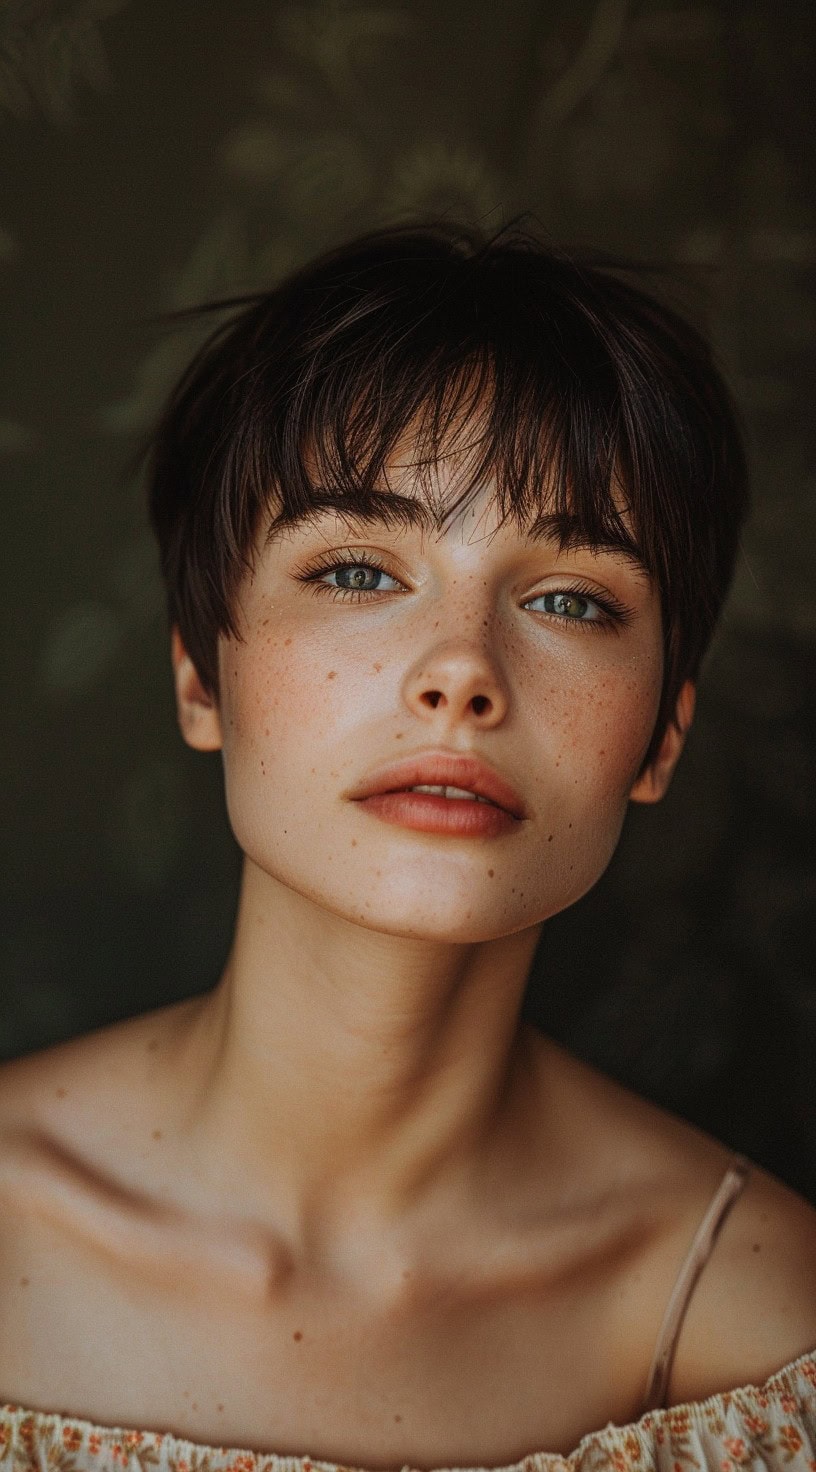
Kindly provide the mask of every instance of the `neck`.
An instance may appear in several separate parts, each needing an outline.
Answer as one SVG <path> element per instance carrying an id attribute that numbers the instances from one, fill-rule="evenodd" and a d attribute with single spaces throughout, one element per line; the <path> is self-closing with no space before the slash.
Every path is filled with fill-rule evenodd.
<path id="1" fill-rule="evenodd" d="M 464 1188 L 476 1171 L 495 1173 L 497 1162 L 516 1146 L 523 1078 L 528 1067 L 527 1030 L 519 1027 L 518 1014 L 540 926 L 479 944 L 443 944 L 374 932 L 332 915 L 270 877 L 246 860 L 234 944 L 220 984 L 197 1001 L 187 1033 L 174 1050 L 174 1071 L 186 1092 L 185 1125 L 199 1161 L 219 1161 L 219 1185 L 253 1209 L 284 1211 L 289 1231 L 303 1232 L 305 1222 L 351 1202 L 383 1221 L 407 1213 L 436 1191 Z"/>

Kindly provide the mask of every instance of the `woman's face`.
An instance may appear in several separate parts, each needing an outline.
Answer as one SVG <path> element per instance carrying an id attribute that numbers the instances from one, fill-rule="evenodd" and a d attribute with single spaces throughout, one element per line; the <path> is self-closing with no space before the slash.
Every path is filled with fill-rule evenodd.
<path id="1" fill-rule="evenodd" d="M 642 568 L 614 549 L 559 551 L 556 540 L 530 537 L 510 521 L 502 527 L 487 491 L 443 531 L 343 520 L 333 511 L 280 532 L 260 550 L 239 597 L 240 640 L 222 638 L 219 651 L 220 703 L 182 726 L 192 745 L 222 748 L 229 816 L 237 841 L 253 864 L 331 913 L 386 933 L 459 942 L 487 940 L 538 924 L 584 894 L 604 871 L 617 843 L 630 795 L 648 800 L 661 794 L 683 741 L 677 736 L 657 772 L 637 779 L 658 711 L 663 667 L 659 599 Z M 366 802 L 361 797 L 384 768 L 412 757 L 476 756 L 514 790 L 518 817 L 470 799 L 432 795 Z"/>

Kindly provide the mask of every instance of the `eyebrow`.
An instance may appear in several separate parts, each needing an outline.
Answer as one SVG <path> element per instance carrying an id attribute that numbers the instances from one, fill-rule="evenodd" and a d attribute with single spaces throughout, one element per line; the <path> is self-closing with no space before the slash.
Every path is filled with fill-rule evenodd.
<path id="1" fill-rule="evenodd" d="M 294 513 L 283 511 L 272 520 L 265 539 L 268 546 L 281 533 L 317 522 L 327 512 L 336 515 L 350 528 L 380 526 L 444 533 L 446 510 L 435 511 L 420 499 L 395 492 L 369 491 L 364 503 L 346 504 L 343 495 L 317 489 L 307 511 Z M 637 543 L 621 522 L 619 535 L 590 537 L 576 517 L 570 514 L 542 513 L 525 527 L 526 537 L 533 542 L 556 542 L 562 551 L 608 552 L 622 557 L 647 579 L 653 575 Z"/>

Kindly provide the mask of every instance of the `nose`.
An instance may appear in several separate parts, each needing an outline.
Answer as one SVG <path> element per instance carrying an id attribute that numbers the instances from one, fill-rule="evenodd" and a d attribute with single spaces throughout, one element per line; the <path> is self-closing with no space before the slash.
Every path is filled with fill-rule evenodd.
<path id="1" fill-rule="evenodd" d="M 426 720 L 439 720 L 438 712 L 443 711 L 450 726 L 464 720 L 473 721 L 481 729 L 489 729 L 499 724 L 506 716 L 509 700 L 504 681 L 492 661 L 478 648 L 460 641 L 447 641 L 417 662 L 407 674 L 403 691 L 405 702 L 413 713 Z"/>

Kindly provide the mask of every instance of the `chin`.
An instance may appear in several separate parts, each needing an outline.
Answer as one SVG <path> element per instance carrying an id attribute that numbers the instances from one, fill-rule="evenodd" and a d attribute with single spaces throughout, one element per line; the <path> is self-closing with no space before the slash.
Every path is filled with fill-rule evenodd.
<path id="1" fill-rule="evenodd" d="M 379 892 L 369 888 L 361 900 L 327 894 L 307 896 L 327 913 L 379 934 L 445 945 L 472 945 L 494 941 L 541 924 L 543 920 L 572 902 L 572 898 L 555 897 L 551 903 L 530 883 L 526 895 L 509 895 L 500 880 L 497 867 L 495 879 L 490 880 L 491 893 L 484 893 L 485 880 L 473 885 L 469 893 L 446 893 L 440 882 L 429 895 L 426 881 L 422 895 L 397 894 L 391 886 Z"/>
<path id="2" fill-rule="evenodd" d="M 502 923 L 498 919 L 493 923 L 482 914 L 478 920 L 473 916 L 466 916 L 430 918 L 426 915 L 419 919 L 415 916 L 396 917 L 383 914 L 382 918 L 369 919 L 368 914 L 359 922 L 366 927 L 388 935 L 440 944 L 459 945 L 481 944 L 496 940 L 539 923 L 538 918 L 529 916 L 505 917 Z"/>

